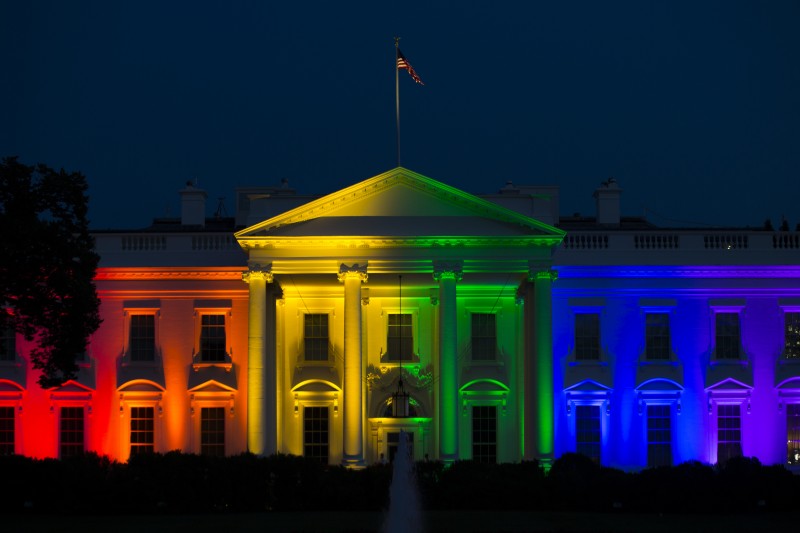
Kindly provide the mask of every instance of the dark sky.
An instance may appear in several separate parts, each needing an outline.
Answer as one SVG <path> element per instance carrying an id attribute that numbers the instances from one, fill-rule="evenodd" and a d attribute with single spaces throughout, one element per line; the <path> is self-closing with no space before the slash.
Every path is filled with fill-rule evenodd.
<path id="1" fill-rule="evenodd" d="M 401 71 L 402 166 L 473 193 L 495 192 L 506 183 L 561 185 L 561 213 L 595 214 L 591 194 L 601 181 L 613 175 L 623 188 L 623 212 L 643 214 L 662 227 L 679 225 L 676 221 L 733 226 L 760 226 L 768 216 L 777 224 L 784 214 L 793 227 L 800 221 L 800 1 L 715 1 L 379 2 L 298 2 L 26 1 L 0 3 L 0 103 L 0 153 L 85 173 L 90 184 L 92 226 L 97 229 L 144 227 L 156 216 L 178 215 L 178 190 L 191 178 L 209 192 L 209 211 L 223 195 L 232 215 L 235 186 L 279 184 L 284 177 L 301 193 L 328 193 L 396 166 L 394 36 L 402 36 L 401 48 L 426 85 L 417 86 Z"/>

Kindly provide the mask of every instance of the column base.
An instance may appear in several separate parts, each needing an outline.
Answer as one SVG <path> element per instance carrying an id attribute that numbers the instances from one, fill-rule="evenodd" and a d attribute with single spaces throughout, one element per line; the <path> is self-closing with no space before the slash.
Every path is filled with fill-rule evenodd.
<path id="1" fill-rule="evenodd" d="M 366 468 L 366 463 L 363 458 L 359 457 L 352 457 L 348 458 L 344 458 L 341 465 L 349 469 L 360 470 Z"/>
<path id="2" fill-rule="evenodd" d="M 447 467 L 451 466 L 459 459 L 456 454 L 451 454 L 441 455 L 440 453 L 439 459 L 443 464 L 444 462 L 445 467 Z"/>
<path id="3" fill-rule="evenodd" d="M 552 467 L 554 460 L 552 456 L 544 456 L 538 457 L 536 459 L 541 467 L 544 469 L 545 473 L 548 473 Z"/>

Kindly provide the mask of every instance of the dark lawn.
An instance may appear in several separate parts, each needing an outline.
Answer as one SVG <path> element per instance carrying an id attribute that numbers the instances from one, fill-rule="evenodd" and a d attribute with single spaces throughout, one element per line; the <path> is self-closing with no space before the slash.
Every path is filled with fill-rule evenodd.
<path id="1" fill-rule="evenodd" d="M 463 511 L 440 511 L 427 513 L 427 533 L 456 532 L 640 532 L 688 533 L 722 531 L 726 533 L 786 530 L 796 530 L 797 514 L 696 515 L 660 515 L 581 513 Z M 7 515 L 0 522 L 1 531 L 47 532 L 168 533 L 307 532 L 380 532 L 383 521 L 383 513 L 339 513 L 331 512 L 283 513 L 278 512 L 245 514 L 83 516 Z"/>

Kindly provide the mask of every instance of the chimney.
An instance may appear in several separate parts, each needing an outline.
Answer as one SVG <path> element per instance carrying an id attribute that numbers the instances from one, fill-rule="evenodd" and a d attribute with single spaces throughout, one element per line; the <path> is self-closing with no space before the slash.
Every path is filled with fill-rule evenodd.
<path id="1" fill-rule="evenodd" d="M 205 223 L 205 203 L 207 196 L 206 192 L 193 186 L 190 180 L 183 189 L 179 192 L 181 196 L 181 224 L 184 226 L 197 226 L 204 227 Z"/>
<path id="2" fill-rule="evenodd" d="M 620 198 L 622 190 L 612 176 L 601 184 L 600 188 L 596 189 L 593 195 L 596 200 L 597 214 L 597 223 L 601 225 L 612 226 L 619 226 L 621 217 L 620 208 Z"/>

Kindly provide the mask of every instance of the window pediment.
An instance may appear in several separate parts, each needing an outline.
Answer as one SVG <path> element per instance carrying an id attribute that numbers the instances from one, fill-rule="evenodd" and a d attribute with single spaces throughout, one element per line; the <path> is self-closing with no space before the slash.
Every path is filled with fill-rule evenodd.
<path id="1" fill-rule="evenodd" d="M 335 368 L 327 366 L 308 366 L 304 367 L 297 367 L 294 372 L 291 390 L 293 392 L 338 392 L 342 391 L 341 382 L 338 372 Z"/>
<path id="2" fill-rule="evenodd" d="M 500 381 L 492 379 L 477 379 L 467 383 L 461 387 L 460 392 L 464 393 L 475 392 L 495 392 L 506 393 L 510 391 L 509 387 Z"/>
<path id="3" fill-rule="evenodd" d="M 606 394 L 611 392 L 611 388 L 597 381 L 591 379 L 587 379 L 564 389 L 564 392 L 571 393 L 593 393 L 597 394 L 598 393 Z"/>
<path id="4" fill-rule="evenodd" d="M 752 390 L 752 386 L 733 378 L 728 378 L 705 388 L 707 392 L 716 392 L 720 393 L 731 392 L 741 392 L 745 393 Z"/>
<path id="5" fill-rule="evenodd" d="M 645 393 L 650 392 L 650 393 L 659 392 L 681 392 L 685 389 L 678 383 L 670 379 L 656 378 L 645 381 L 635 388 L 636 391 Z"/>
<path id="6" fill-rule="evenodd" d="M 235 368 L 227 369 L 216 367 L 203 368 L 195 369 L 189 373 L 188 391 L 192 392 L 205 391 L 211 387 L 215 387 L 222 391 L 237 391 L 237 381 Z"/>
<path id="7" fill-rule="evenodd" d="M 77 381 L 73 380 L 69 380 L 57 387 L 51 388 L 50 391 L 55 394 L 87 393 L 91 393 L 94 392 L 94 389 Z"/>
<path id="8" fill-rule="evenodd" d="M 148 380 L 140 379 L 128 381 L 117 387 L 118 392 L 158 393 L 164 392 L 166 390 L 163 384 Z"/>
<path id="9" fill-rule="evenodd" d="M 796 376 L 785 379 L 776 385 L 776 389 L 780 391 L 796 391 L 800 392 L 800 376 Z"/>

